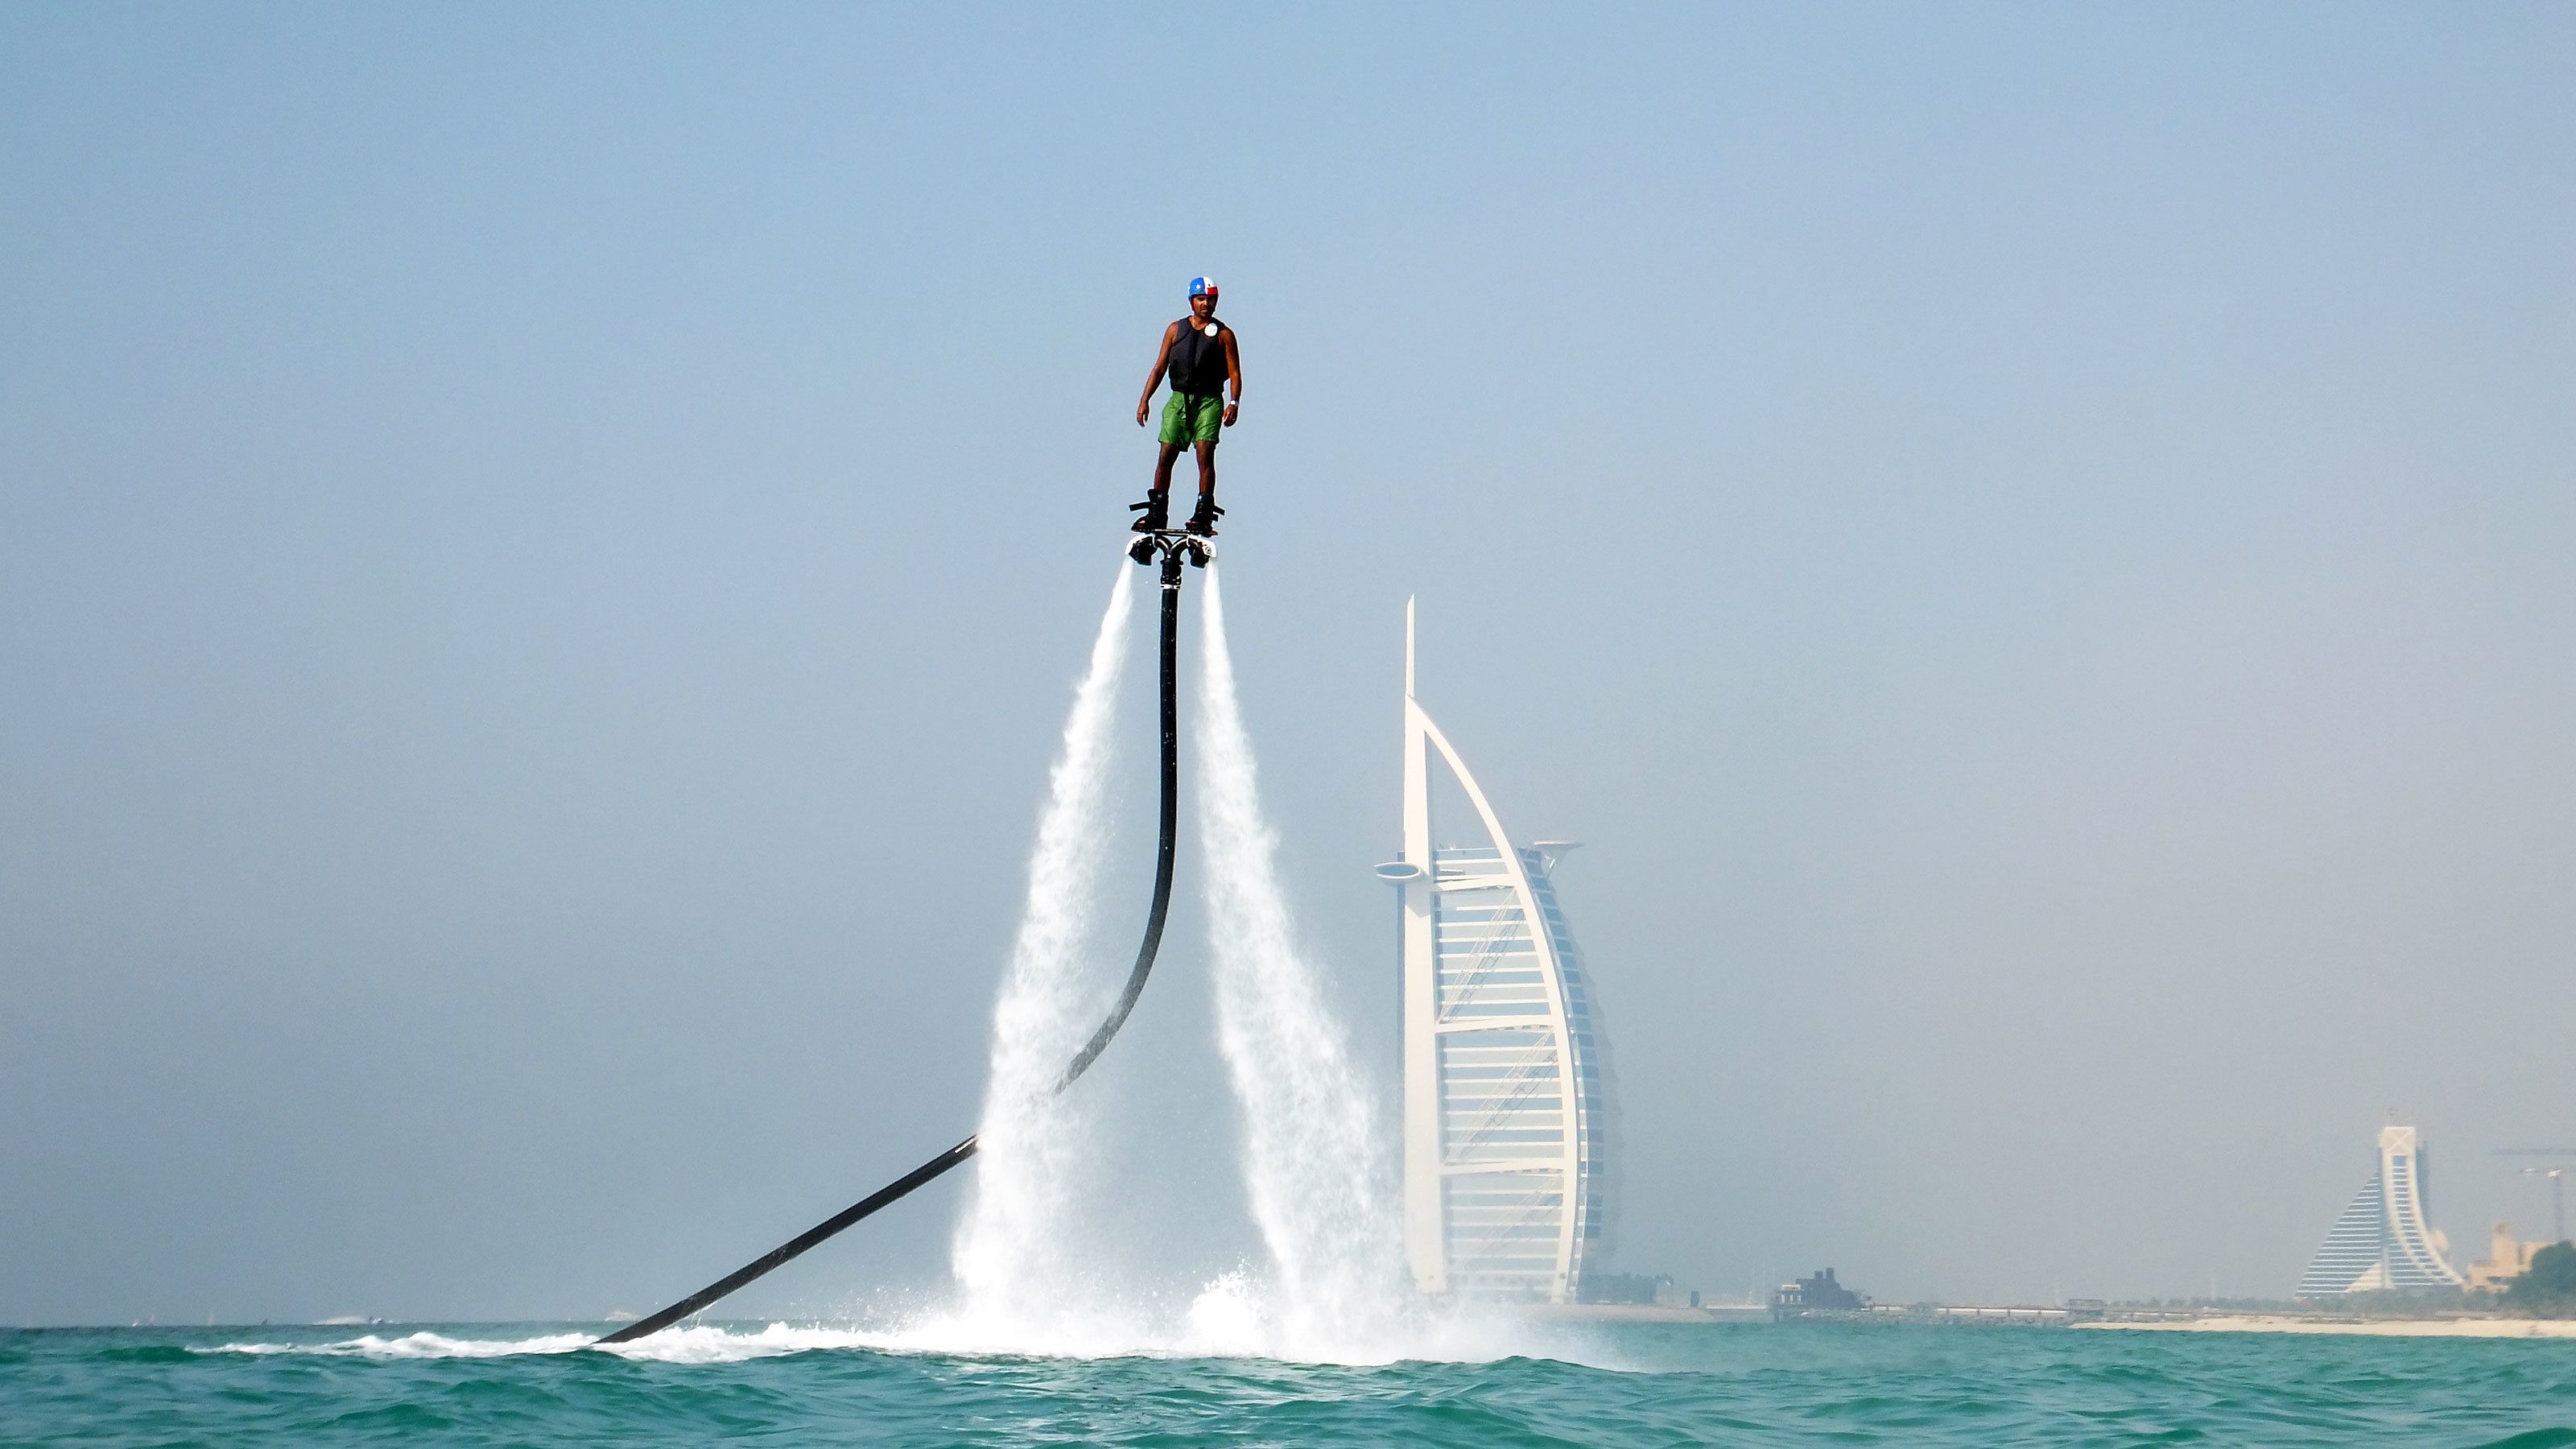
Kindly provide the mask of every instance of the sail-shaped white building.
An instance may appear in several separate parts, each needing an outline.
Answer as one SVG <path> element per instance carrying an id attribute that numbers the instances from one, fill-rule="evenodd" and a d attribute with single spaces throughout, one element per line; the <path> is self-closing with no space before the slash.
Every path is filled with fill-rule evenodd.
<path id="1" fill-rule="evenodd" d="M 1400 963 L 1405 1243 L 1412 1272 L 1424 1292 L 1575 1302 L 1606 1250 L 1615 1139 L 1613 1086 L 1591 991 L 1550 877 L 1569 842 L 1512 843 L 1479 783 L 1415 697 L 1414 607 L 1407 601 L 1401 857 L 1378 870 L 1402 891 Z M 1432 785 L 1438 767 L 1455 779 L 1472 814 L 1462 843 L 1436 843 Z"/>
<path id="2" fill-rule="evenodd" d="M 2442 1234 L 2429 1226 L 2429 1158 L 2415 1127 L 2389 1124 L 2378 1135 L 2378 1167 L 2337 1220 L 2298 1284 L 2300 1298 L 2321 1298 L 2356 1292 L 2433 1289 L 2463 1286 L 2464 1278 L 2446 1259 L 2447 1242 Z"/>

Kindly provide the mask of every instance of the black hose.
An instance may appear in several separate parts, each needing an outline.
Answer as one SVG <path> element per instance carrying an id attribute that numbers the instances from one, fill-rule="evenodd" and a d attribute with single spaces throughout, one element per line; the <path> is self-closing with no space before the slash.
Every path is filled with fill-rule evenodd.
<path id="1" fill-rule="evenodd" d="M 1160 795 L 1159 838 L 1154 889 L 1145 932 L 1123 992 L 1110 1013 L 1054 1086 L 1059 1094 L 1080 1078 L 1116 1036 L 1139 998 L 1157 956 L 1167 914 L 1174 875 L 1177 791 L 1176 638 L 1182 562 L 1179 553 L 1166 553 L 1163 565 L 1160 641 Z"/>
<path id="2" fill-rule="evenodd" d="M 764 1275 L 965 1161 L 978 1150 L 976 1138 L 970 1137 L 907 1174 L 759 1258 L 681 1300 L 597 1340 L 600 1345 L 621 1343 L 656 1333 Z"/>
<path id="3" fill-rule="evenodd" d="M 1162 542 L 1160 645 L 1160 793 L 1159 840 L 1154 891 L 1142 943 L 1122 993 L 1107 1017 L 1052 1089 L 1060 1094 L 1084 1074 L 1118 1033 L 1139 999 L 1157 955 L 1167 915 L 1174 872 L 1177 786 L 1176 645 L 1178 606 L 1185 545 Z M 596 1340 L 601 1345 L 624 1343 L 661 1331 L 763 1276 L 963 1163 L 978 1151 L 978 1139 L 972 1135 L 879 1190 L 751 1262 L 678 1301 Z"/>

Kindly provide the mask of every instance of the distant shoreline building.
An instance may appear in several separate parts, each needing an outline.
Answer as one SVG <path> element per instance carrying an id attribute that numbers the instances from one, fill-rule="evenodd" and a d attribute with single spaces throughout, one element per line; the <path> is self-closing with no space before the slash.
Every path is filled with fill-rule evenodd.
<path id="1" fill-rule="evenodd" d="M 1579 1302 L 1606 1254 L 1615 1136 L 1610 1073 L 1585 973 L 1549 877 L 1571 842 L 1512 843 L 1478 783 L 1416 699 L 1413 606 L 1407 601 L 1401 856 L 1378 871 L 1401 890 L 1400 985 L 1405 1239 L 1408 1263 L 1422 1291 L 1562 1303 Z M 1463 790 L 1476 821 L 1466 844 L 1435 844 L 1432 805 L 1434 752 Z"/>
<path id="2" fill-rule="evenodd" d="M 2378 1167 L 2337 1220 L 2300 1281 L 2296 1294 L 2303 1299 L 2329 1298 L 2350 1293 L 2460 1288 L 2465 1279 L 2446 1259 L 2447 1240 L 2429 1225 L 2430 1172 L 2428 1151 L 2413 1126 L 2391 1124 L 2378 1133 Z"/>
<path id="3" fill-rule="evenodd" d="M 1868 1309 L 1870 1301 L 1839 1283 L 1833 1268 L 1827 1266 L 1810 1277 L 1786 1281 L 1774 1292 L 1771 1305 L 1775 1319 L 1783 1320 L 1818 1314 L 1855 1313 Z"/>
<path id="4" fill-rule="evenodd" d="M 2502 1292 L 2516 1278 L 2530 1271 L 2534 1256 L 2548 1243 L 2519 1240 L 2509 1221 L 2498 1219 L 2491 1225 L 2489 1257 L 2471 1263 L 2465 1273 L 2465 1286 L 2472 1291 Z"/>

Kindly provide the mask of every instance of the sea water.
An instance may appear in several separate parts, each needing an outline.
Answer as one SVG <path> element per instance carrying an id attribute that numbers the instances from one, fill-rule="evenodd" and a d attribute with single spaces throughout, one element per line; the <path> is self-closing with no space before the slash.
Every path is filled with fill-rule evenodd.
<path id="1" fill-rule="evenodd" d="M 824 1326 L 722 1325 L 682 1329 L 611 1351 L 584 1346 L 600 1325 L 0 1330 L 0 1441 L 124 1446 L 272 1442 L 324 1445 L 670 1444 L 733 1441 L 891 1445 L 1182 1444 L 1729 1445 L 2576 1445 L 2576 1342 L 2152 1333 L 2016 1327 L 1616 1325 L 1575 1332 L 1549 1357 L 1338 1365 L 1264 1357 L 967 1355 L 894 1349 L 882 1333 Z"/>

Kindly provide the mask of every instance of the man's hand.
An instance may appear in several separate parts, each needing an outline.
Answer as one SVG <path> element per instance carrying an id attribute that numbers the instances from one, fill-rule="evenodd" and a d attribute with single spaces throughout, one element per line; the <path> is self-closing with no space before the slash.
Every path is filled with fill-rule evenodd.
<path id="1" fill-rule="evenodd" d="M 1229 401 L 1224 408 L 1222 416 L 1222 425 L 1230 427 L 1236 424 L 1239 408 L 1239 402 Z"/>
<path id="2" fill-rule="evenodd" d="M 1150 407 L 1150 398 L 1139 400 L 1136 411 L 1136 422 L 1141 427 L 1146 426 Z"/>

